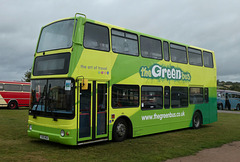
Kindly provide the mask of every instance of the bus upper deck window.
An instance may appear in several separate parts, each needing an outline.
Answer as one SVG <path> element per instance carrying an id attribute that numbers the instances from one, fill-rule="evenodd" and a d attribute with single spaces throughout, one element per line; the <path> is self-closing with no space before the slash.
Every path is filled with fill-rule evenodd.
<path id="1" fill-rule="evenodd" d="M 104 51 L 109 51 L 109 32 L 107 27 L 95 24 L 90 23 L 86 23 L 85 25 L 84 40 L 84 47 L 86 48 L 99 50 Z"/>
<path id="2" fill-rule="evenodd" d="M 186 47 L 181 45 L 175 44 L 170 44 L 171 60 L 172 61 L 174 62 L 187 64 L 188 60 L 187 62 L 187 56 Z"/>
<path id="3" fill-rule="evenodd" d="M 138 36 L 136 34 L 127 32 L 125 31 L 118 30 L 116 29 L 112 29 L 112 48 L 113 52 L 118 53 L 129 55 L 137 56 L 139 55 L 138 46 Z"/>
<path id="4" fill-rule="evenodd" d="M 3 91 L 3 84 L 1 82 L 0 87 L 0 91 Z"/>
<path id="5" fill-rule="evenodd" d="M 164 55 L 164 59 L 165 61 L 169 61 L 170 60 L 169 51 L 169 47 L 168 42 L 165 42 L 164 40 L 163 45 Z"/>
<path id="6" fill-rule="evenodd" d="M 204 51 L 203 53 L 204 65 L 206 67 L 214 68 L 213 67 L 213 58 L 212 53 Z"/>
<path id="7" fill-rule="evenodd" d="M 190 65 L 194 65 L 201 66 L 203 65 L 202 58 L 202 51 L 197 49 L 192 48 L 188 48 L 189 62 Z"/>
<path id="8" fill-rule="evenodd" d="M 157 59 L 162 59 L 162 54 L 161 41 L 156 39 L 150 38 L 148 37 L 142 36 L 140 37 L 140 41 L 141 53 L 142 57 Z"/>

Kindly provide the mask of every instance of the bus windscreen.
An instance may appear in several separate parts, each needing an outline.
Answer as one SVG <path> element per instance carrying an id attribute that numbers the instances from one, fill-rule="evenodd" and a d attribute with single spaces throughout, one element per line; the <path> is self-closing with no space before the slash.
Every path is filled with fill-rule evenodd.
<path id="1" fill-rule="evenodd" d="M 41 52 L 53 50 L 57 49 L 61 49 L 70 48 L 72 45 L 72 36 L 74 25 L 74 20 L 72 19 L 70 20 L 65 20 L 58 22 L 54 23 L 44 27 L 42 30 L 38 45 L 37 52 Z"/>

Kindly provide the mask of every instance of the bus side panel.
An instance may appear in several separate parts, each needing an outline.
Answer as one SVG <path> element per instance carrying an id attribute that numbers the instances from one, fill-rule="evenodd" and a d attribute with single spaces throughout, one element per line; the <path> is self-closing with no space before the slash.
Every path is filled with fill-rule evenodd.
<path id="1" fill-rule="evenodd" d="M 203 120 L 203 124 L 208 124 L 213 122 L 217 120 L 217 115 L 216 88 L 216 84 L 214 79 L 216 78 L 216 69 L 204 69 L 204 73 L 202 67 L 193 68 L 191 69 L 186 65 L 181 65 L 182 71 L 188 71 L 192 75 L 190 83 L 187 81 L 178 81 L 159 80 L 148 78 L 141 78 L 141 65 L 145 65 L 149 67 L 157 62 L 150 60 L 144 60 L 143 62 L 132 57 L 122 55 L 118 55 L 117 59 L 114 65 L 112 72 L 112 76 L 111 85 L 116 84 L 130 84 L 139 85 L 140 89 L 139 96 L 141 98 L 141 85 L 156 86 L 160 86 L 164 87 L 170 85 L 170 87 L 174 86 L 185 87 L 199 87 L 208 88 L 209 99 L 208 103 L 198 104 L 189 104 L 188 107 L 184 108 L 157 109 L 141 110 L 141 104 L 138 108 L 138 111 L 133 114 L 129 111 L 137 108 L 121 108 L 124 114 L 129 117 L 132 123 L 133 129 L 133 136 L 138 136 L 156 133 L 190 127 L 192 127 L 192 119 L 195 111 L 199 110 L 202 114 Z M 115 113 L 119 110 L 113 108 L 111 112 Z M 172 62 L 172 67 L 179 66 Z M 165 67 L 169 66 L 162 63 L 161 66 Z M 135 72 L 139 69 L 139 73 Z M 115 117 L 118 117 L 117 113 Z M 203 79 L 207 77 L 208 79 Z M 110 128 L 111 132 L 113 130 Z M 142 63 L 137 62 L 139 61 Z"/>
<path id="2" fill-rule="evenodd" d="M 203 123 L 201 124 L 207 124 L 212 123 L 216 121 L 217 121 L 217 105 L 216 92 L 216 88 L 212 87 L 211 89 L 209 86 L 209 101 L 206 103 L 200 104 L 196 104 L 192 115 L 194 115 L 195 112 L 199 110 L 201 112 L 203 120 Z M 190 127 L 192 127 L 192 121 L 190 124 Z"/>
<path id="3" fill-rule="evenodd" d="M 18 103 L 18 105 L 19 107 L 24 106 L 29 106 L 30 93 L 28 92 L 1 92 L 1 96 L 2 96 L 6 103 L 6 107 L 8 103 L 12 100 L 16 100 Z"/>
<path id="4" fill-rule="evenodd" d="M 217 97 L 217 104 L 222 104 L 224 110 L 225 106 L 225 98 L 221 97 Z"/>
<path id="5" fill-rule="evenodd" d="M 163 132 L 168 131 L 185 128 L 189 127 L 190 123 L 192 119 L 192 115 L 193 109 L 189 108 L 177 108 L 175 109 L 169 109 L 149 110 L 139 111 L 131 117 L 131 119 L 133 126 L 133 136 L 138 136 L 150 134 Z"/>
<path id="6" fill-rule="evenodd" d="M 130 119 L 132 123 L 133 129 L 133 137 L 162 132 L 185 128 L 192 127 L 192 119 L 195 112 L 195 111 L 199 110 L 201 112 L 203 119 L 203 123 L 201 124 L 208 124 L 217 121 L 217 107 L 216 92 L 216 88 L 209 88 L 209 101 L 208 103 L 198 104 L 189 104 L 189 106 L 185 108 L 173 108 L 167 109 L 145 110 L 141 110 L 140 107 L 139 107 L 137 112 L 132 115 L 131 115 Z M 110 132 L 112 131 L 112 127 L 110 127 Z"/>
<path id="7" fill-rule="evenodd" d="M 209 123 L 204 123 L 202 124 L 207 124 L 215 122 L 218 120 L 217 113 L 217 88 L 215 87 L 211 88 L 210 89 L 209 102 L 208 107 L 209 105 L 208 109 L 209 107 L 209 112 L 210 116 Z"/>
<path id="8" fill-rule="evenodd" d="M 30 101 L 30 93 L 26 92 L 24 92 L 19 95 L 19 99 L 16 101 L 18 101 L 18 105 L 19 107 L 23 106 L 27 106 L 28 108 Z"/>
<path id="9" fill-rule="evenodd" d="M 229 96 L 229 100 L 231 107 L 232 111 L 233 110 L 237 109 L 237 105 L 239 104 L 239 99 L 232 96 L 231 95 L 231 99 Z"/>
<path id="10" fill-rule="evenodd" d="M 5 99 L 2 95 L 3 95 L 3 92 L 0 92 L 0 106 L 3 106 L 1 107 L 6 106 L 7 106 L 7 103 Z"/>

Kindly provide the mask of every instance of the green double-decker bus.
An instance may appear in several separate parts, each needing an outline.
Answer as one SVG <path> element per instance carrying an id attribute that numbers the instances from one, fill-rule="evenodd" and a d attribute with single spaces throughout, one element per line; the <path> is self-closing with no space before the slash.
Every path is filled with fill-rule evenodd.
<path id="1" fill-rule="evenodd" d="M 122 141 L 129 137 L 134 137 L 190 127 L 198 128 L 203 124 L 207 124 L 217 121 L 216 70 L 215 56 L 213 51 L 200 48 L 137 32 L 123 28 L 88 19 L 82 14 L 77 13 L 75 17 L 59 20 L 42 27 L 34 57 L 31 80 L 31 107 L 29 111 L 28 128 L 28 135 L 35 138 L 52 141 L 68 145 L 78 145 L 108 140 Z"/>

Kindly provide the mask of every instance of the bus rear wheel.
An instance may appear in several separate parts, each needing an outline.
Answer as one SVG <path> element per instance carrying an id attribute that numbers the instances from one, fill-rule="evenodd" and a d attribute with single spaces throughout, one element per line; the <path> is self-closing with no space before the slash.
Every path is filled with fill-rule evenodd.
<path id="1" fill-rule="evenodd" d="M 192 121 L 193 122 L 192 125 L 193 123 L 193 128 L 196 129 L 200 128 L 202 123 L 202 116 L 201 115 L 198 111 L 194 113 Z"/>
<path id="2" fill-rule="evenodd" d="M 240 105 L 239 103 L 236 107 L 237 110 L 240 110 Z"/>
<path id="3" fill-rule="evenodd" d="M 18 107 L 18 103 L 15 101 L 10 101 L 8 104 L 8 108 L 11 109 L 17 109 Z"/>
<path id="4" fill-rule="evenodd" d="M 123 141 L 127 138 L 128 130 L 128 126 L 125 120 L 123 119 L 119 119 L 119 121 L 118 119 L 114 125 L 113 130 L 113 140 L 117 142 L 119 142 Z"/>
<path id="5" fill-rule="evenodd" d="M 218 107 L 219 110 L 223 110 L 223 105 L 221 104 L 219 104 Z"/>

